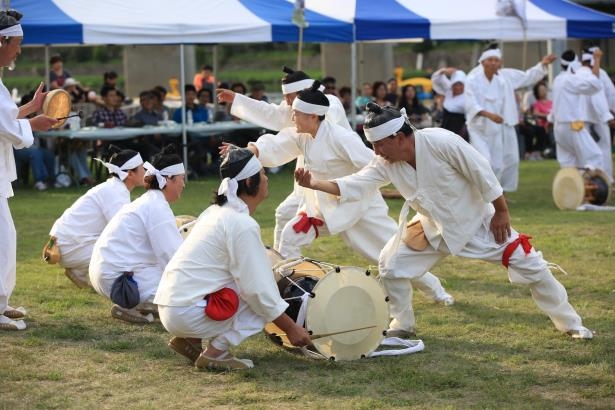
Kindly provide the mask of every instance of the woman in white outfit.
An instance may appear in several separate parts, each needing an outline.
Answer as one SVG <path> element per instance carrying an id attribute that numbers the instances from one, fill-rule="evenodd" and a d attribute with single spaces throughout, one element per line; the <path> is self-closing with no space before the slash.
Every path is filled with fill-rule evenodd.
<path id="1" fill-rule="evenodd" d="M 109 178 L 104 182 L 89 190 L 69 207 L 54 224 L 50 232 L 50 236 L 58 248 L 61 256 L 59 265 L 65 268 L 65 274 L 76 285 L 81 288 L 89 286 L 89 277 L 88 270 L 94 244 L 109 221 L 122 207 L 130 202 L 130 194 L 135 187 L 143 185 L 144 170 L 142 157 L 138 152 L 131 150 L 123 150 L 111 144 L 108 149 L 107 162 L 100 161 L 109 171 Z"/>
<path id="2" fill-rule="evenodd" d="M 185 170 L 181 158 L 173 152 L 173 148 L 168 146 L 152 160 L 152 164 L 145 162 L 144 167 L 146 171 L 144 181 L 146 192 L 133 202 L 123 207 L 111 220 L 100 235 L 94 247 L 89 268 L 90 280 L 94 289 L 103 296 L 110 298 L 114 289 L 124 278 L 136 283 L 138 290 L 138 303 L 146 305 L 142 308 L 115 304 L 110 311 L 113 317 L 135 323 L 145 323 L 153 321 L 151 313 L 144 315 L 139 312 L 155 309 L 151 304 L 157 289 L 163 270 L 182 242 L 182 238 L 178 231 L 173 213 L 169 204 L 179 199 L 184 187 Z"/>

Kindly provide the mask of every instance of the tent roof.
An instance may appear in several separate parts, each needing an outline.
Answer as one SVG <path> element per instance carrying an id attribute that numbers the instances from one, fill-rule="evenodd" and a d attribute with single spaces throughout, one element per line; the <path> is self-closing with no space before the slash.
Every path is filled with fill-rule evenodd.
<path id="1" fill-rule="evenodd" d="M 299 29 L 291 22 L 294 6 L 294 0 L 144 0 L 13 0 L 10 5 L 24 14 L 22 23 L 25 33 L 24 44 L 149 44 L 279 42 L 296 42 L 299 38 Z M 547 39 L 615 37 L 615 16 L 595 11 L 564 0 L 306 0 L 306 19 L 310 25 L 304 30 L 304 42 L 343 42 L 381 40 L 397 40 L 413 38 L 458 39 L 543 40 Z M 497 16 L 496 11 L 497 4 L 509 3 L 518 16 Z"/>

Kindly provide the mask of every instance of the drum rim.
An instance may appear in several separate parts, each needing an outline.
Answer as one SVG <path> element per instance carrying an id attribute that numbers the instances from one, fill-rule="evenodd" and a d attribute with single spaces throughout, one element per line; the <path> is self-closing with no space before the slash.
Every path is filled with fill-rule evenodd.
<path id="1" fill-rule="evenodd" d="M 47 93 L 43 102 L 42 111 L 45 115 L 52 116 L 49 112 L 49 105 L 51 101 L 59 97 L 56 96 L 62 95 L 62 101 L 68 101 L 67 108 L 57 115 L 60 117 L 65 117 L 69 115 L 72 108 L 72 103 L 70 94 L 66 90 L 60 89 L 56 89 L 50 91 Z M 65 124 L 66 119 L 61 119 L 51 127 L 54 128 L 58 128 Z"/>

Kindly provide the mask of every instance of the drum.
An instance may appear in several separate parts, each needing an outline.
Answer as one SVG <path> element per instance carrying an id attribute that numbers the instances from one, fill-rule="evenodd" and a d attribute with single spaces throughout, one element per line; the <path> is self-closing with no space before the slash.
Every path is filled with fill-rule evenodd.
<path id="1" fill-rule="evenodd" d="M 595 205 L 603 205 L 607 203 L 610 197 L 611 189 L 606 174 L 600 170 L 594 170 L 571 168 L 562 168 L 557 173 L 553 183 L 552 189 L 553 199 L 556 206 L 562 210 L 574 210 L 583 204 L 587 203 Z"/>
<path id="2" fill-rule="evenodd" d="M 272 323 L 265 325 L 265 332 L 270 339 L 285 349 L 331 360 L 353 360 L 365 357 L 379 346 L 383 339 L 389 323 L 388 305 L 383 289 L 370 272 L 357 267 L 347 266 L 337 266 L 304 258 L 294 260 L 284 260 L 274 266 L 274 274 L 281 296 L 290 304 L 286 312 L 291 318 L 299 323 L 304 319 L 304 325 L 312 337 L 313 351 L 309 352 L 292 346 L 282 331 Z"/>
<path id="3" fill-rule="evenodd" d="M 180 234 L 185 241 L 192 228 L 196 223 L 197 218 L 193 216 L 189 215 L 179 215 L 175 217 L 177 226 Z"/>
<path id="4" fill-rule="evenodd" d="M 71 110 L 71 98 L 69 93 L 61 89 L 51 90 L 46 96 L 42 108 L 43 113 L 48 116 L 54 118 L 60 118 L 67 117 Z M 51 128 L 59 128 L 64 125 L 67 119 L 61 119 Z"/>

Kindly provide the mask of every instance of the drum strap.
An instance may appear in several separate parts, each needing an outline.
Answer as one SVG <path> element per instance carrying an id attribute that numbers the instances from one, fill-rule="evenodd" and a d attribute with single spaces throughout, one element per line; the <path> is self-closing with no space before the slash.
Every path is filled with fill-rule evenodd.
<path id="1" fill-rule="evenodd" d="M 323 226 L 324 222 L 321 219 L 313 217 L 308 217 L 305 212 L 301 212 L 297 215 L 301 217 L 298 222 L 293 225 L 293 228 L 296 233 L 302 232 L 307 233 L 311 227 L 315 227 L 314 228 L 316 235 L 317 239 L 319 235 L 318 227 Z"/>
<path id="2" fill-rule="evenodd" d="M 505 249 L 502 256 L 502 263 L 504 267 L 508 268 L 510 258 L 518 246 L 521 245 L 526 255 L 530 253 L 532 246 L 529 240 L 532 237 L 523 234 L 519 234 L 519 236 L 513 241 L 508 244 Z"/>

